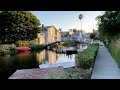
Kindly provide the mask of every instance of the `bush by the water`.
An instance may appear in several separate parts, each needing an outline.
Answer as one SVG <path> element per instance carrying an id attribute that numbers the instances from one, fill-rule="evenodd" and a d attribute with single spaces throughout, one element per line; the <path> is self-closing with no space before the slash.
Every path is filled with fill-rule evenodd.
<path id="1" fill-rule="evenodd" d="M 42 45 L 38 44 L 29 44 L 28 47 L 31 48 L 31 51 L 38 51 L 44 48 L 45 47 L 41 44 Z"/>
<path id="2" fill-rule="evenodd" d="M 16 50 L 16 46 L 14 45 L 10 45 L 12 46 L 4 47 L 0 47 L 0 55 L 4 55 L 8 54 L 13 55 L 19 52 Z"/>
<path id="3" fill-rule="evenodd" d="M 80 68 L 86 69 L 92 67 L 93 67 L 94 61 L 95 58 L 98 50 L 99 44 L 91 44 L 88 48 L 83 51 L 83 52 L 76 54 L 75 58 L 76 66 Z"/>
<path id="4" fill-rule="evenodd" d="M 60 45 L 63 46 L 69 47 L 74 45 L 78 43 L 79 42 L 75 43 L 75 42 L 71 40 L 72 41 L 69 40 L 65 42 L 60 42 Z"/>
<path id="5" fill-rule="evenodd" d="M 16 43 L 17 46 L 28 46 L 29 42 L 28 44 L 28 41 L 22 40 L 18 40 Z"/>

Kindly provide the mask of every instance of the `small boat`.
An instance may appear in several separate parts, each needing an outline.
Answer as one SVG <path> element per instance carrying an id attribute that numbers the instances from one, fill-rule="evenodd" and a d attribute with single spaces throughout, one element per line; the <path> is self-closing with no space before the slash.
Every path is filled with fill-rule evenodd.
<path id="1" fill-rule="evenodd" d="M 67 50 L 66 53 L 68 55 L 72 54 L 76 54 L 77 52 L 77 50 Z"/>
<path id="2" fill-rule="evenodd" d="M 15 48 L 19 51 L 30 51 L 32 49 L 26 46 L 19 46 L 21 47 L 17 47 Z"/>

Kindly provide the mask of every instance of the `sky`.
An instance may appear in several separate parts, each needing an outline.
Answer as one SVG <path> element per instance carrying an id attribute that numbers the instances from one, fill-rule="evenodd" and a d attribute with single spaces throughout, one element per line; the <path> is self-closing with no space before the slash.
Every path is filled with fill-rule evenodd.
<path id="1" fill-rule="evenodd" d="M 105 12 L 103 11 L 31 11 L 40 21 L 41 24 L 44 24 L 44 26 L 49 26 L 53 25 L 54 26 L 58 29 L 61 28 L 63 32 L 64 31 L 69 31 L 69 29 L 74 29 L 74 28 L 78 30 L 81 30 L 81 22 L 82 20 L 82 30 L 86 31 L 87 32 L 92 32 L 94 28 L 96 31 L 97 29 L 97 21 L 95 19 L 98 15 L 102 15 L 102 12 Z M 83 20 L 82 18 L 80 22 L 80 19 L 78 18 L 81 13 L 83 16 Z"/>

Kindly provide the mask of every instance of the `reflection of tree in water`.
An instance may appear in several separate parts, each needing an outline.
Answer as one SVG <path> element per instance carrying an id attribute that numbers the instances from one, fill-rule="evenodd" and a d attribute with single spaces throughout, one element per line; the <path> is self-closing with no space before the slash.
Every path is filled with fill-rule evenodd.
<path id="1" fill-rule="evenodd" d="M 18 58 L 14 56 L 10 57 L 6 58 L 8 57 L 0 58 L 0 79 L 8 79 L 10 75 L 11 75 L 16 71 L 18 67 L 17 68 L 18 63 L 19 65 Z"/>
<path id="2" fill-rule="evenodd" d="M 36 57 L 36 53 L 33 53 L 29 54 L 29 56 L 24 56 L 24 60 L 20 58 L 19 57 L 19 62 L 18 69 L 25 69 L 38 68 L 39 66 L 39 62 L 38 62 Z"/>

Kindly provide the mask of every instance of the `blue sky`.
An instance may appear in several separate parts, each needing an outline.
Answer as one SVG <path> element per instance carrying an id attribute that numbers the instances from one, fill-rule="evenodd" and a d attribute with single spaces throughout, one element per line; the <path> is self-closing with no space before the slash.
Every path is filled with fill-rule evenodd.
<path id="1" fill-rule="evenodd" d="M 44 26 L 48 26 L 52 25 L 56 27 L 57 29 L 61 28 L 63 32 L 64 31 L 69 31 L 67 30 L 75 28 L 79 30 L 81 29 L 81 23 L 78 17 L 80 15 L 78 14 L 83 14 L 82 25 L 82 29 L 87 32 L 91 32 L 93 29 L 97 29 L 96 23 L 98 22 L 95 20 L 95 18 L 96 16 L 101 15 L 102 12 L 105 12 L 103 11 L 32 11 L 33 14 L 40 20 L 41 24 L 44 24 Z"/>

